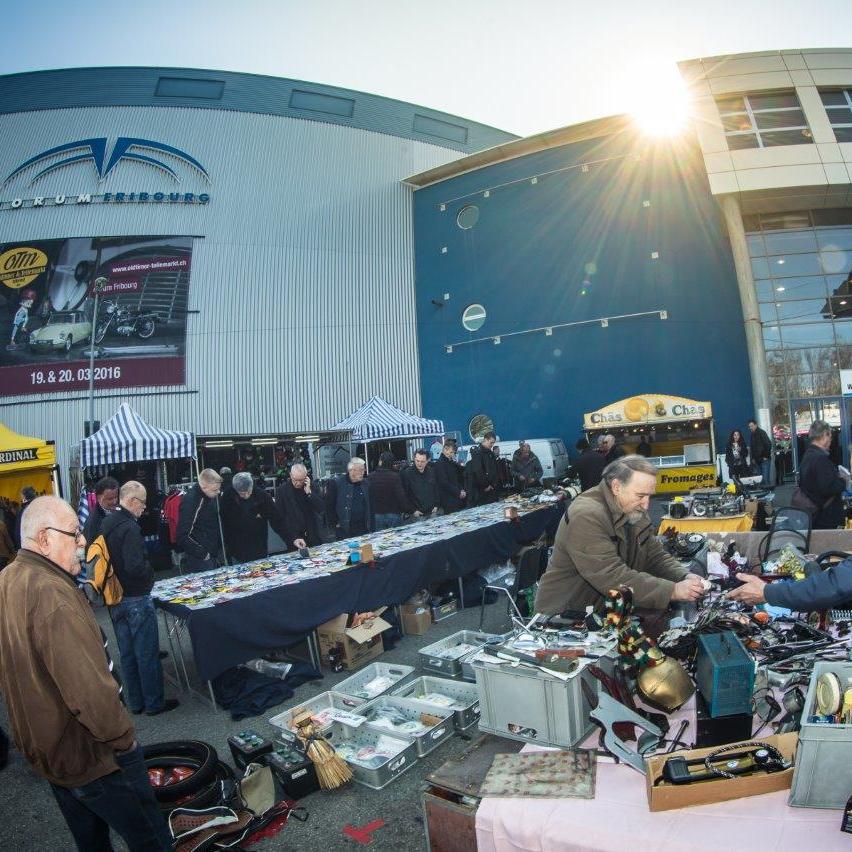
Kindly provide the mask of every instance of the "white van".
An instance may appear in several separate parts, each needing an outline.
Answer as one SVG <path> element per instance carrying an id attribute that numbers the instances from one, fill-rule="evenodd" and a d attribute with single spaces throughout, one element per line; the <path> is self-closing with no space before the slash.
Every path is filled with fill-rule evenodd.
<path id="1" fill-rule="evenodd" d="M 549 439 L 530 439 L 524 439 L 530 446 L 531 450 L 538 458 L 542 466 L 544 480 L 560 480 L 566 477 L 570 462 L 568 452 L 562 439 L 553 438 Z M 513 440 L 498 440 L 494 446 L 500 448 L 500 455 L 511 462 L 513 454 L 519 448 L 519 439 Z M 458 448 L 456 460 L 463 465 L 469 460 L 471 447 L 476 445 L 468 445 Z"/>

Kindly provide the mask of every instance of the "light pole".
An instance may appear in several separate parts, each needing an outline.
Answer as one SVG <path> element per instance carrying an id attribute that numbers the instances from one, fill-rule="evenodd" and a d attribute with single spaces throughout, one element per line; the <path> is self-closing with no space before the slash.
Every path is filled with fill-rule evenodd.
<path id="1" fill-rule="evenodd" d="M 93 285 L 94 299 L 94 303 L 90 337 L 89 382 L 89 435 L 93 434 L 95 421 L 94 414 L 94 368 L 95 346 L 95 336 L 97 327 L 98 313 L 98 304 L 99 296 L 108 283 L 108 279 L 103 276 L 99 276 L 94 281 Z"/>

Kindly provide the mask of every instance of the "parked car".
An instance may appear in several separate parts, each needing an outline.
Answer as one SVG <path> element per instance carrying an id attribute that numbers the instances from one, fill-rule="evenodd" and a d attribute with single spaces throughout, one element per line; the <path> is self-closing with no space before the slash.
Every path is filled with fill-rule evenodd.
<path id="1" fill-rule="evenodd" d="M 531 439 L 523 439 L 530 444 L 531 451 L 538 457 L 543 469 L 543 480 L 549 482 L 562 479 L 566 476 L 570 463 L 569 455 L 562 439 L 555 438 L 547 439 Z M 511 461 L 513 453 L 518 449 L 519 439 L 509 440 L 500 439 L 496 445 L 500 447 L 501 455 Z M 469 461 L 471 444 L 458 448 L 456 458 L 462 465 Z"/>
<path id="2" fill-rule="evenodd" d="M 32 351 L 65 350 L 69 352 L 73 345 L 84 342 L 91 337 L 91 323 L 83 311 L 58 311 L 51 314 L 45 325 L 31 333 L 29 339 L 29 346 Z"/>

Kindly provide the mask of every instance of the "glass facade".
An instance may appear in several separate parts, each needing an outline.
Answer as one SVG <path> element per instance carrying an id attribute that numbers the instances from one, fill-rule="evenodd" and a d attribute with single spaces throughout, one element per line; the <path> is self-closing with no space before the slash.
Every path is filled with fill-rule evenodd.
<path id="1" fill-rule="evenodd" d="M 852 89 L 842 89 L 840 90 L 820 90 L 820 96 L 833 129 L 837 142 L 852 142 Z"/>
<path id="2" fill-rule="evenodd" d="M 773 425 L 785 430 L 790 428 L 790 399 L 840 395 L 839 369 L 852 369 L 852 209 L 754 216 L 746 218 L 747 236 L 760 312 L 769 373 Z"/>

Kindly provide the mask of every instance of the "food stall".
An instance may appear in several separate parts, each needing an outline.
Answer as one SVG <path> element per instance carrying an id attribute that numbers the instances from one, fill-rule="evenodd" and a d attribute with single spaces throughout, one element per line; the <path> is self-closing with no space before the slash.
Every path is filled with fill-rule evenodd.
<path id="1" fill-rule="evenodd" d="M 601 434 L 612 434 L 627 453 L 635 453 L 643 439 L 650 447 L 649 460 L 660 469 L 657 489 L 658 493 L 686 492 L 692 489 L 715 485 L 717 476 L 715 461 L 716 447 L 711 403 L 662 394 L 642 394 L 615 402 L 584 415 L 584 427 L 589 441 L 594 446 Z"/>
<path id="2" fill-rule="evenodd" d="M 33 487 L 38 494 L 54 494 L 62 496 L 54 442 L 15 433 L 0 422 L 0 497 L 15 503 L 19 502 L 21 489 L 28 486 Z"/>

